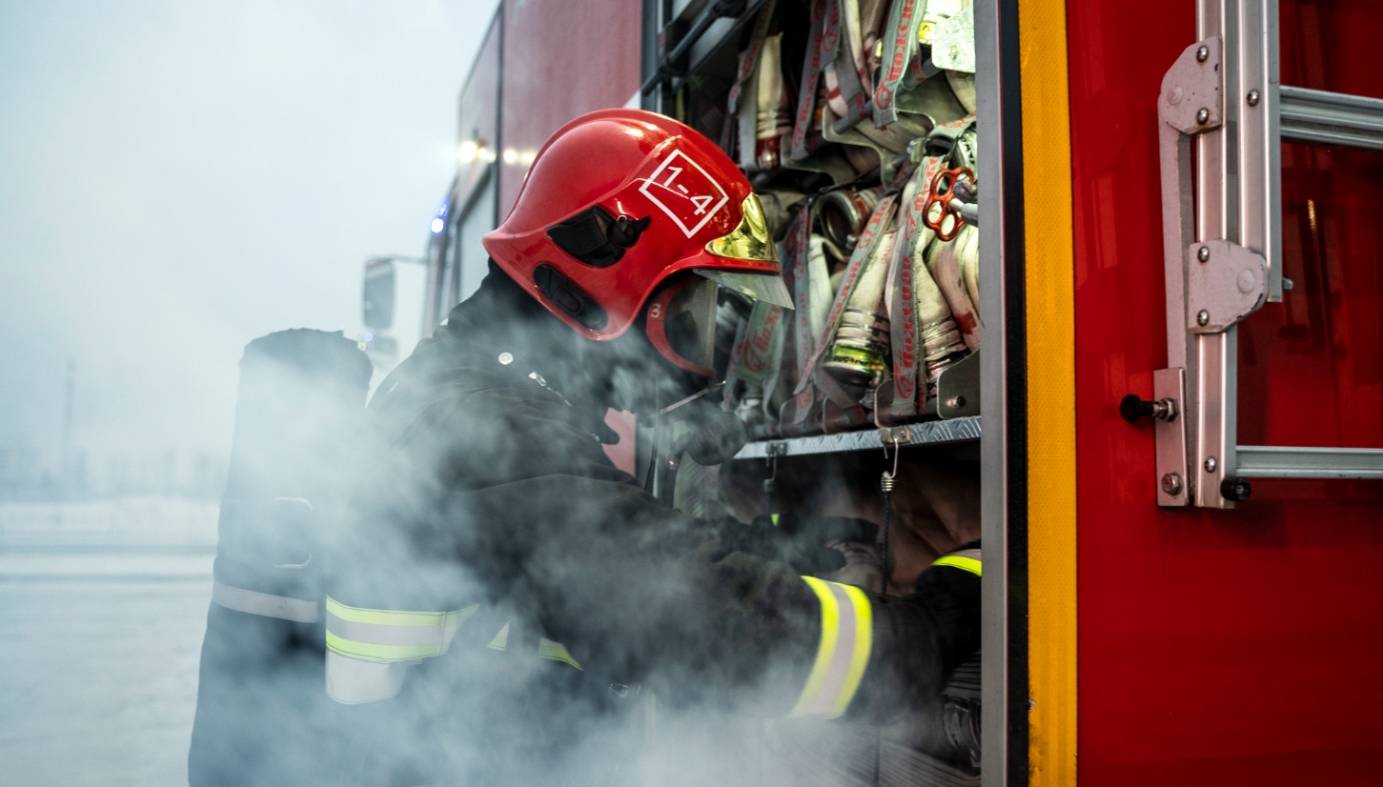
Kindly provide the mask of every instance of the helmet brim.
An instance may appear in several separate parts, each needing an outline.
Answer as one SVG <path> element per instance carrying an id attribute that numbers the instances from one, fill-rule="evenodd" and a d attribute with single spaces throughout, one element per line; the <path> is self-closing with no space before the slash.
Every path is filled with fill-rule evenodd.
<path id="1" fill-rule="evenodd" d="M 717 283 L 721 287 L 738 293 L 754 301 L 762 301 L 787 309 L 794 309 L 793 299 L 782 276 L 777 274 L 740 271 L 724 269 L 696 268 L 694 272 Z"/>

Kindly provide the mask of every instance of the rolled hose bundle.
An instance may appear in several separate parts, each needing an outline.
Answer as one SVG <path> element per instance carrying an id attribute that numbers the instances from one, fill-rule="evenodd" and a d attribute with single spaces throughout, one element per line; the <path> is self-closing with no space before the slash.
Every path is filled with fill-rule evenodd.
<path id="1" fill-rule="evenodd" d="M 889 262 L 897 232 L 885 232 L 869 258 L 841 315 L 829 353 L 822 365 L 823 370 L 831 374 L 855 402 L 862 398 L 866 389 L 877 386 L 886 374 L 890 327 L 884 297 Z M 837 403 L 843 406 L 852 403 L 848 400 Z"/>
<path id="2" fill-rule="evenodd" d="M 343 495 L 345 450 L 353 444 L 372 372 L 371 363 L 354 342 L 337 333 L 300 329 L 273 333 L 250 342 L 242 359 L 230 468 L 221 508 L 213 593 L 201 655 L 198 700 L 189 758 L 190 787 L 242 785 L 299 785 L 324 783 L 331 773 L 324 731 L 329 715 L 324 691 L 321 546 Z"/>

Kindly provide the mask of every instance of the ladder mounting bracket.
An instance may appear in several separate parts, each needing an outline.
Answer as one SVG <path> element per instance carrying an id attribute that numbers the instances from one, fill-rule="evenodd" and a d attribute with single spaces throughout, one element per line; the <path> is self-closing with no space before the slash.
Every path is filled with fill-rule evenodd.
<path id="1" fill-rule="evenodd" d="M 1186 48 L 1164 75 L 1158 109 L 1161 121 L 1183 134 L 1192 135 L 1219 128 L 1223 123 L 1223 89 L 1224 77 L 1221 65 L 1221 40 L 1219 36 L 1212 36 Z"/>
<path id="2" fill-rule="evenodd" d="M 1267 272 L 1265 260 L 1259 253 L 1222 239 L 1189 244 L 1185 254 L 1186 284 L 1186 323 L 1189 333 L 1208 334 L 1222 332 L 1254 312 L 1265 302 L 1267 291 Z"/>

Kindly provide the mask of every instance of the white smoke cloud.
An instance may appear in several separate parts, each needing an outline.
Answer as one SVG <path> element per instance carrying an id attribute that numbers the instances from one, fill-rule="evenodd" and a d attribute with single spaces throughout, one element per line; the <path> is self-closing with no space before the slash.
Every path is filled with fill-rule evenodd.
<path id="1" fill-rule="evenodd" d="M 358 334 L 360 265 L 370 253 L 420 253 L 434 209 L 455 169 L 455 99 L 495 6 L 495 0 L 461 0 L 383 4 L 323 2 L 137 2 L 0 2 L 0 336 L 0 439 L 26 438 L 38 447 L 42 464 L 57 469 L 67 360 L 78 363 L 73 448 L 90 451 L 97 467 L 107 454 L 159 454 L 168 450 L 227 453 L 239 352 L 249 338 L 289 326 L 309 326 Z"/>
<path id="2" fill-rule="evenodd" d="M 229 450 L 239 356 L 250 338 L 292 326 L 358 331 L 359 265 L 368 253 L 416 251 L 454 167 L 454 98 L 495 3 L 253 3 L 9 4 L 0 6 L 0 225 L 6 263 L 0 267 L 0 335 L 7 337 L 0 400 L 0 433 L 30 434 L 40 445 L 54 442 L 61 419 L 63 373 L 69 357 L 77 359 L 79 416 L 74 441 L 95 451 Z M 590 718 L 581 706 L 542 709 L 548 730 L 568 730 L 577 741 L 551 769 L 571 766 L 575 783 L 724 785 L 773 783 L 763 769 L 760 719 L 772 710 L 752 691 L 730 704 L 715 703 L 667 708 L 636 696 L 625 711 Z M 419 759 L 452 759 L 463 773 L 474 759 L 512 761 L 536 755 L 518 743 L 466 736 L 496 718 L 465 714 L 466 694 L 438 694 L 422 707 L 456 728 L 441 751 L 418 751 Z M 484 583 L 438 553 L 436 562 L 385 577 L 386 583 L 479 596 Z M 382 524 L 369 538 L 334 545 L 339 553 L 406 565 L 414 553 L 409 537 Z M 632 617 L 650 595 L 691 593 L 675 583 L 640 584 L 610 572 L 611 603 Z M 589 581 L 592 567 L 550 548 L 527 569 L 572 583 Z M 516 661 L 514 695 L 552 674 L 535 663 Z M 448 731 L 411 735 L 371 742 L 397 754 Z M 263 707 L 256 721 L 268 729 L 292 722 L 290 709 Z M 780 704 L 785 673 L 801 672 L 796 664 L 767 669 Z M 446 523 L 464 545 L 470 525 L 460 513 Z M 322 729 L 335 730 L 340 708 L 326 706 Z M 512 611 L 500 603 L 492 618 L 529 613 L 515 600 Z M 322 697 L 320 681 L 302 685 L 303 696 Z M 435 467 L 394 468 L 403 475 L 423 476 Z M 316 768 L 312 753 L 304 752 L 300 767 Z M 329 468 L 351 476 L 358 468 Z"/>

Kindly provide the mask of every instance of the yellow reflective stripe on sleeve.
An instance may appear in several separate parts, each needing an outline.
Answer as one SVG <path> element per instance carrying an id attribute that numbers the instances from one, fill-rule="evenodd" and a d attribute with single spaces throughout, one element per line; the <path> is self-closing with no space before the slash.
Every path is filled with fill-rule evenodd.
<path id="1" fill-rule="evenodd" d="M 326 611 L 345 621 L 370 624 L 398 626 L 422 626 L 426 627 L 454 625 L 459 623 L 475 611 L 477 604 L 462 610 L 446 612 L 430 612 L 383 610 L 351 607 L 340 603 L 328 596 L 326 600 Z"/>
<path id="2" fill-rule="evenodd" d="M 326 643 L 329 650 L 342 655 L 373 661 L 384 662 L 414 661 L 439 655 L 446 651 L 446 645 L 440 643 L 414 646 L 381 645 L 350 640 L 338 636 L 330 631 L 326 631 Z"/>
<path id="3" fill-rule="evenodd" d="M 563 644 L 544 638 L 540 638 L 539 653 L 540 658 L 563 662 L 579 670 L 584 671 L 583 667 L 575 660 Z"/>
<path id="4" fill-rule="evenodd" d="M 932 566 L 947 566 L 960 569 L 971 573 L 977 576 L 982 576 L 982 564 L 980 560 L 974 558 L 957 555 L 947 555 L 933 562 Z"/>
<path id="5" fill-rule="evenodd" d="M 831 718 L 838 717 L 844 713 L 855 694 L 866 670 L 872 646 L 872 605 L 866 594 L 860 588 L 850 585 L 836 585 L 844 589 L 850 600 L 855 621 L 855 640 L 846 679 L 837 697 Z"/>
<path id="6" fill-rule="evenodd" d="M 797 717 L 807 716 L 831 719 L 843 714 L 857 691 L 867 666 L 872 646 L 872 608 L 868 597 L 857 587 L 804 576 L 803 580 L 811 587 L 821 604 L 821 637 L 815 661 L 802 692 L 790 715 Z"/>
<path id="7" fill-rule="evenodd" d="M 347 606 L 327 597 L 326 645 L 332 652 L 355 658 L 383 662 L 413 661 L 445 653 L 461 624 L 479 608 L 478 603 L 462 610 L 443 612 L 428 612 L 366 609 Z"/>
<path id="8" fill-rule="evenodd" d="M 506 651 L 510 626 L 510 622 L 506 622 L 501 629 L 487 645 L 488 648 L 500 651 Z"/>
<path id="9" fill-rule="evenodd" d="M 821 604 L 822 616 L 821 634 L 816 658 L 802 693 L 791 714 L 793 716 L 805 715 L 814 700 L 819 694 L 828 667 L 832 661 L 839 634 L 838 615 L 838 604 L 834 595 L 826 586 L 824 581 L 811 577 L 803 576 L 804 580 L 817 596 Z"/>

